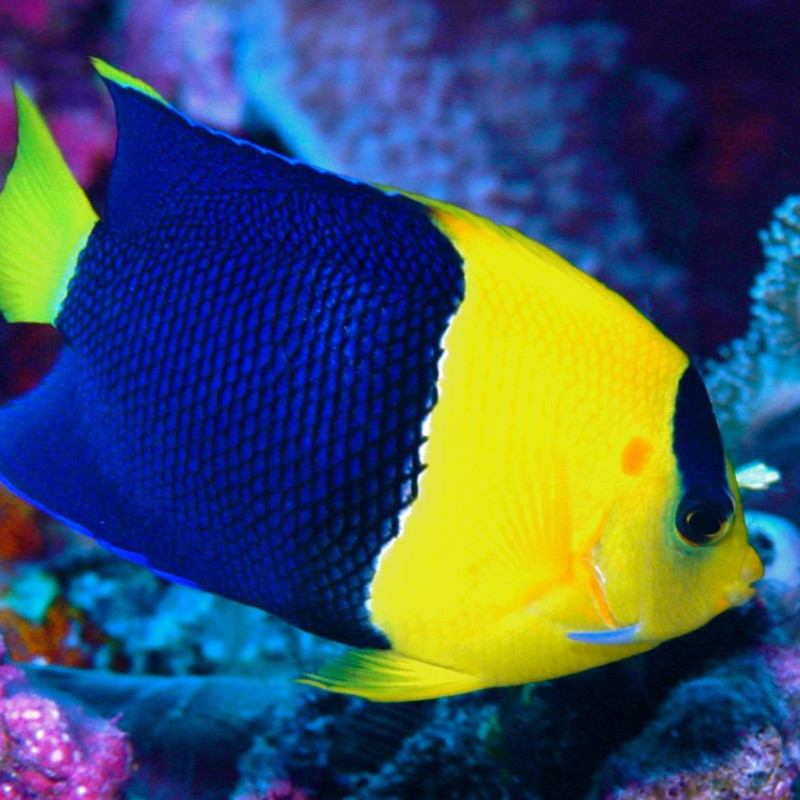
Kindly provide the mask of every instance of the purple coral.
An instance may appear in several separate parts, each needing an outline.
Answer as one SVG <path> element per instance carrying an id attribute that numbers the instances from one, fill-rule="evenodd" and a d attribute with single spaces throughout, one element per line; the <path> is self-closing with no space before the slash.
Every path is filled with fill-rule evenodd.
<path id="1" fill-rule="evenodd" d="M 650 783 L 633 783 L 623 789 L 602 796 L 602 800 L 678 800 L 683 797 L 695 800 L 716 800 L 720 798 L 740 798 L 750 800 L 791 800 L 795 797 L 792 784 L 798 773 L 798 769 L 787 761 L 783 754 L 783 742 L 776 729 L 770 727 L 748 737 L 737 751 L 722 763 L 708 769 L 669 775 Z"/>
<path id="2" fill-rule="evenodd" d="M 238 75 L 256 115 L 278 131 L 294 153 L 315 163 L 365 180 L 391 184 L 470 208 L 542 241 L 631 296 L 645 288 L 662 314 L 684 317 L 687 294 L 681 273 L 649 252 L 643 222 L 617 151 L 622 140 L 635 140 L 651 157 L 675 144 L 663 132 L 680 130 L 685 94 L 668 79 L 632 73 L 627 63 L 626 34 L 616 25 L 589 19 L 563 23 L 516 6 L 480 14 L 480 24 L 466 24 L 460 10 L 443 12 L 432 0 L 355 0 L 349 3 L 317 3 L 306 0 L 262 0 L 244 4 L 236 54 Z"/>
<path id="3" fill-rule="evenodd" d="M 26 676 L 13 666 L 1 666 L 0 671 L 0 796 L 6 800 L 116 800 L 131 773 L 132 752 L 129 742 L 114 722 L 91 717 L 79 709 L 67 707 L 22 687 Z"/>
<path id="4" fill-rule="evenodd" d="M 208 124 L 231 131 L 241 127 L 245 100 L 243 93 L 233 80 L 232 59 L 233 16 L 224 4 L 202 0 L 142 0 L 134 4 L 123 4 L 121 11 L 122 33 L 118 41 L 119 52 L 114 55 L 120 66 L 154 85 L 187 114 Z"/>

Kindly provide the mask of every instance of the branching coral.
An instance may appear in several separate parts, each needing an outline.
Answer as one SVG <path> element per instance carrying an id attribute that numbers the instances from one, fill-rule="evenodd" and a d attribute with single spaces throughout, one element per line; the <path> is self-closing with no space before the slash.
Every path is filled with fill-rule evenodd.
<path id="1" fill-rule="evenodd" d="M 766 268 L 757 278 L 752 290 L 753 316 L 747 333 L 724 350 L 721 362 L 711 365 L 706 383 L 715 402 L 719 422 L 729 447 L 741 454 L 758 454 L 759 458 L 776 459 L 778 467 L 785 465 L 788 455 L 792 461 L 800 441 L 800 273 L 800 196 L 789 196 L 775 211 L 770 225 L 760 235 L 766 261 Z"/>

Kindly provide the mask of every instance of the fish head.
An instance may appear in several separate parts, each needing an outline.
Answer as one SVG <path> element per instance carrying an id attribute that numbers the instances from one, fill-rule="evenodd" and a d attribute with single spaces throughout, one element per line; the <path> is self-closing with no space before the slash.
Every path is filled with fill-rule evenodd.
<path id="1" fill-rule="evenodd" d="M 655 552 L 662 551 L 657 563 L 651 562 L 652 588 L 644 587 L 642 603 L 642 633 L 663 640 L 699 628 L 714 617 L 730 608 L 742 605 L 755 594 L 753 583 L 763 577 L 763 564 L 749 541 L 742 505 L 733 469 L 728 462 L 725 484 L 710 483 L 695 485 L 677 492 L 668 505 L 661 536 L 656 535 Z"/>
<path id="2" fill-rule="evenodd" d="M 761 561 L 749 542 L 736 476 L 724 449 L 709 395 L 698 370 L 689 363 L 676 382 L 673 412 L 664 427 L 668 432 L 669 452 L 664 452 L 659 462 L 665 489 L 662 498 L 644 492 L 642 502 L 653 511 L 650 523 L 644 529 L 644 550 L 639 566 L 640 636 L 652 641 L 662 641 L 698 628 L 723 611 L 746 602 L 754 593 L 753 583 L 764 575 Z"/>
<path id="3" fill-rule="evenodd" d="M 602 576 L 608 607 L 617 626 L 629 634 L 621 638 L 611 631 L 606 635 L 609 643 L 662 642 L 700 628 L 720 613 L 746 602 L 755 594 L 754 583 L 763 576 L 763 564 L 749 541 L 740 497 L 733 470 L 728 463 L 725 483 L 698 484 L 685 489 L 675 471 L 640 487 L 635 497 L 626 498 L 628 510 L 609 516 L 604 533 L 594 554 L 596 573 Z M 603 636 L 585 640 L 603 642 Z"/>

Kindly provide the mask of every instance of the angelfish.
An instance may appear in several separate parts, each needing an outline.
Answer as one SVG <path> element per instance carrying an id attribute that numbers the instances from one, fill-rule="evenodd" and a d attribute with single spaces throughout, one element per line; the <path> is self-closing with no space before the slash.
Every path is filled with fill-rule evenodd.
<path id="1" fill-rule="evenodd" d="M 54 324 L 65 340 L 59 363 L 40 387 L 0 410 L 0 477 L 10 489 L 113 550 L 167 577 L 263 608 L 304 629 L 354 647 L 306 683 L 377 700 L 421 699 L 552 678 L 636 654 L 699 627 L 724 610 L 750 599 L 763 567 L 748 541 L 738 489 L 700 374 L 685 354 L 622 298 L 535 241 L 469 211 L 402 191 L 347 179 L 209 129 L 182 115 L 146 84 L 98 60 L 94 62 L 115 103 L 119 138 L 103 218 L 99 218 L 69 171 L 33 101 L 16 88 L 20 146 L 0 199 L 0 307 L 7 320 Z"/>

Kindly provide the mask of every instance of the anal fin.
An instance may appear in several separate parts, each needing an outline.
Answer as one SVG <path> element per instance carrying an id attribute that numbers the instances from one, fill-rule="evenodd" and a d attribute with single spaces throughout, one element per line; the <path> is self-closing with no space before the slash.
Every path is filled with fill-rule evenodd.
<path id="1" fill-rule="evenodd" d="M 379 702 L 395 702 L 430 699 L 475 691 L 486 687 L 478 677 L 448 668 L 420 661 L 390 650 L 353 649 L 326 665 L 316 674 L 306 674 L 299 679 L 300 683 L 334 692 L 353 695 Z"/>

